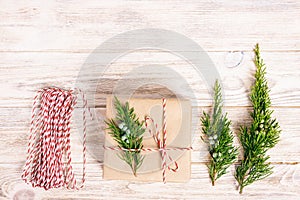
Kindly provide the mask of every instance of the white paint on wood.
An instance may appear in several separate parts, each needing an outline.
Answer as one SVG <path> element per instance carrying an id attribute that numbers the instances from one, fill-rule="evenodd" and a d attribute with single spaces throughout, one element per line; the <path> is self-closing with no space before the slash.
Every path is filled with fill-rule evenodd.
<path id="1" fill-rule="evenodd" d="M 0 0 L 0 153 L 0 199 L 22 199 L 35 195 L 35 199 L 79 199 L 83 198 L 98 199 L 218 199 L 299 199 L 300 171 L 299 163 L 300 159 L 300 126 L 298 122 L 300 107 L 300 2 L 296 0 L 287 1 L 268 1 L 194 0 L 182 1 L 178 0 L 136 1 L 106 1 L 88 0 L 84 2 L 73 0 L 67 2 L 56 0 L 42 2 L 26 0 L 18 3 Z M 193 108 L 193 126 L 199 130 L 194 137 L 192 159 L 192 178 L 188 183 L 182 184 L 143 183 L 124 181 L 104 181 L 102 177 L 100 137 L 99 132 L 103 131 L 103 124 L 89 123 L 89 149 L 86 187 L 79 191 L 69 191 L 62 189 L 45 191 L 27 186 L 20 180 L 21 170 L 24 163 L 28 134 L 32 99 L 36 90 L 46 86 L 54 85 L 67 88 L 73 87 L 80 69 L 93 49 L 116 34 L 140 28 L 161 28 L 176 31 L 194 40 L 207 51 L 220 73 L 225 93 L 226 110 L 233 122 L 233 128 L 237 134 L 240 124 L 251 122 L 248 113 L 251 105 L 247 97 L 253 78 L 252 48 L 257 41 L 261 44 L 262 55 L 267 65 L 268 78 L 274 110 L 274 116 L 278 118 L 282 129 L 281 139 L 278 145 L 270 151 L 270 161 L 274 168 L 274 173 L 269 177 L 246 188 L 242 198 L 235 189 L 236 183 L 233 177 L 234 167 L 212 187 L 209 180 L 206 166 L 207 158 L 207 150 L 205 144 L 199 139 L 200 135 L 199 117 L 201 113 L 195 111 L 210 108 L 211 98 L 204 80 L 196 76 L 193 67 L 178 57 L 158 51 L 140 51 L 126 55 L 112 64 L 97 90 L 96 101 L 97 113 L 105 113 L 105 96 L 112 91 L 112 86 L 130 70 L 141 65 L 158 64 L 169 66 L 187 79 L 197 98 Z M 72 146 L 75 170 L 80 174 L 82 160 L 80 134 L 81 124 L 78 120 L 77 127 L 72 130 Z M 156 95 L 171 95 L 160 87 L 146 86 L 135 95 L 145 96 Z M 165 74 L 154 73 L 153 78 L 177 81 Z M 99 83 L 95 79 L 87 82 L 96 87 Z M 127 81 L 136 81 L 142 77 L 138 78 Z M 107 54 L 115 50 L 108 49 Z"/>

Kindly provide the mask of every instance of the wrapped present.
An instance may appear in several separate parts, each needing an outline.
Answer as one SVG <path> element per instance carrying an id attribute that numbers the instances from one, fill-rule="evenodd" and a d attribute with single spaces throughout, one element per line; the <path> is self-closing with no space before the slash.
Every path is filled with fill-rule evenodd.
<path id="1" fill-rule="evenodd" d="M 133 180 L 142 181 L 185 182 L 190 179 L 191 169 L 191 105 L 189 101 L 176 98 L 172 99 L 129 99 L 129 106 L 134 108 L 134 111 L 139 119 L 144 121 L 144 125 L 146 130 L 143 136 L 143 148 L 139 150 L 143 156 L 143 161 L 137 172 L 136 176 L 133 175 L 130 166 L 120 158 L 120 151 L 127 150 L 118 147 L 118 144 L 106 130 L 105 140 L 105 144 L 103 178 L 113 180 Z M 116 114 L 113 104 L 113 98 L 107 98 L 107 106 L 106 115 L 108 119 L 115 118 Z M 133 148 L 131 151 L 135 151 Z"/>

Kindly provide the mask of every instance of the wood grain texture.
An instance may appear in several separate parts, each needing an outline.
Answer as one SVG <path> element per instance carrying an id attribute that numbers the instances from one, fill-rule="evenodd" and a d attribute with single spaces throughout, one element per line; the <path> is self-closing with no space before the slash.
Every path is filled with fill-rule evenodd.
<path id="1" fill-rule="evenodd" d="M 90 55 L 86 53 L 36 53 L 0 53 L 1 57 L 1 65 L 0 82 L 6 86 L 1 88 L 0 99 L 0 107 L 31 107 L 32 101 L 36 91 L 43 87 L 54 85 L 62 87 L 73 87 L 76 81 L 80 68 L 84 65 L 88 67 L 96 64 L 86 58 Z M 187 62 L 174 55 L 158 51 L 137 52 L 127 55 L 114 62 L 105 73 L 103 77 L 95 77 L 91 76 L 86 82 L 89 86 L 97 88 L 96 100 L 96 104 L 91 106 L 105 107 L 105 96 L 102 94 L 111 94 L 118 81 L 128 79 L 127 84 L 137 81 L 152 82 L 161 79 L 171 82 L 178 81 L 170 75 L 165 73 L 156 72 L 150 75 L 146 73 L 142 73 L 135 77 L 126 78 L 126 73 L 141 66 L 154 65 L 159 65 L 166 66 L 174 70 L 187 80 L 197 99 L 191 99 L 196 101 L 199 106 L 209 106 L 211 103 L 211 96 L 203 77 L 197 75 L 194 67 L 189 65 Z M 299 65 L 300 61 L 300 52 L 262 52 L 262 55 L 267 65 L 268 78 L 273 106 L 283 106 L 285 107 L 292 106 L 300 107 L 300 84 L 298 84 L 300 79 Z M 238 67 L 230 67 L 237 62 L 234 60 L 230 60 L 231 53 L 225 52 L 209 52 L 208 54 L 217 68 L 220 74 L 225 94 L 225 102 L 226 106 L 249 106 L 248 93 L 253 80 L 254 67 L 252 62 L 253 52 L 245 52 L 243 55 L 236 51 L 236 56 L 243 61 Z M 153 88 L 153 86 L 139 92 L 143 95 L 150 94 L 151 97 L 156 91 L 164 94 L 161 88 Z M 89 94 L 93 91 L 85 91 Z M 194 97 L 186 95 L 190 99 Z"/>
<path id="2" fill-rule="evenodd" d="M 252 1 L 210 0 L 187 0 L 123 1 L 119 0 L 109 1 L 87 0 L 83 2 L 76 0 L 67 1 L 51 0 L 43 3 L 27 0 L 18 3 L 5 0 L 0 2 L 0 151 L 0 199 L 27 199 L 33 196 L 37 199 L 285 199 L 300 199 L 300 169 L 300 126 L 299 122 L 300 112 L 300 2 L 296 0 L 256 0 Z M 211 109 L 211 95 L 203 77 L 197 75 L 193 66 L 176 55 L 181 51 L 169 53 L 157 50 L 142 50 L 130 53 L 114 61 L 102 77 L 94 77 L 92 71 L 87 76 L 87 84 L 96 89 L 95 101 L 91 101 L 89 105 L 96 112 L 97 120 L 88 122 L 88 162 L 86 187 L 79 191 L 55 190 L 45 191 L 25 185 L 20 178 L 21 170 L 24 166 L 32 100 L 37 89 L 54 85 L 60 87 L 70 88 L 74 86 L 79 72 L 82 66 L 92 67 L 98 64 L 88 59 L 89 54 L 104 41 L 120 33 L 141 28 L 160 28 L 175 31 L 195 41 L 206 51 L 220 73 L 224 90 L 226 110 L 233 123 L 232 127 L 236 135 L 240 125 L 250 123 L 249 114 L 251 107 L 248 97 L 254 71 L 252 49 L 255 43 L 260 42 L 263 57 L 267 66 L 267 76 L 269 83 L 274 111 L 274 116 L 278 118 L 282 131 L 280 141 L 276 147 L 269 152 L 271 163 L 274 167 L 274 173 L 269 177 L 246 188 L 244 193 L 241 197 L 236 190 L 236 183 L 233 177 L 234 166 L 231 167 L 230 172 L 220 179 L 215 187 L 211 187 L 206 166 L 208 155 L 206 146 L 199 138 L 201 134 L 199 120 L 202 111 Z M 192 158 L 192 177 L 190 181 L 182 184 L 168 183 L 149 183 L 122 181 L 103 181 L 102 176 L 103 151 L 102 146 L 104 125 L 100 118 L 105 112 L 105 97 L 111 94 L 115 86 L 122 80 L 129 84 L 140 81 L 153 82 L 160 80 L 172 82 L 178 81 L 171 75 L 158 71 L 150 75 L 145 72 L 135 77 L 126 76 L 130 71 L 139 67 L 151 65 L 167 66 L 178 73 L 186 80 L 193 93 L 185 96 L 193 101 L 193 123 L 194 134 Z M 72 143 L 73 161 L 76 172 L 80 175 L 82 163 L 82 145 L 81 140 L 82 122 L 79 117 L 82 111 L 79 104 L 75 110 L 74 125 L 72 132 Z M 158 97 L 175 95 L 160 86 L 152 84 L 145 85 L 134 93 L 139 97 Z M 106 49 L 107 56 L 116 49 Z M 193 58 L 193 62 L 200 62 L 202 58 Z M 87 95 L 94 92 L 86 90 Z"/>
<path id="3" fill-rule="evenodd" d="M 187 183 L 150 183 L 122 181 L 107 181 L 102 179 L 102 168 L 100 163 L 87 164 L 87 183 L 84 189 L 77 191 L 71 191 L 60 189 L 45 191 L 41 189 L 33 189 L 23 183 L 20 178 L 21 163 L 13 165 L 9 164 L 0 164 L 0 182 L 2 195 L 8 197 L 21 196 L 20 192 L 34 193 L 37 199 L 58 199 L 67 198 L 84 199 L 88 198 L 95 199 L 106 199 L 111 198 L 120 199 L 124 198 L 137 199 L 193 199 L 197 198 L 208 199 L 224 198 L 237 199 L 275 199 L 279 199 L 284 197 L 290 199 L 297 199 L 299 196 L 299 186 L 300 182 L 299 175 L 299 165 L 288 165 L 282 164 L 274 166 L 274 173 L 269 177 L 248 187 L 244 194 L 240 196 L 236 194 L 236 185 L 232 174 L 234 170 L 231 168 L 229 173 L 223 176 L 217 183 L 214 188 L 209 181 L 205 164 L 192 164 L 192 179 Z M 80 165 L 74 165 L 75 169 L 79 168 L 82 166 Z"/>
<path id="4" fill-rule="evenodd" d="M 1 4 L 1 23 L 2 43 L 0 49 L 5 51 L 88 51 L 93 49 L 100 43 L 118 33 L 133 29 L 154 27 L 173 30 L 190 37 L 206 49 L 224 51 L 235 49 L 242 50 L 250 50 L 255 42 L 263 42 L 266 49 L 271 51 L 278 50 L 284 51 L 299 50 L 299 12 L 300 6 L 298 1 L 287 1 L 279 2 L 275 0 L 269 1 L 244 1 L 240 3 L 228 0 L 218 1 L 204 0 L 198 1 L 190 0 L 184 3 L 180 0 L 172 1 L 127 1 L 99 2 L 95 0 L 86 1 L 83 6 L 80 1 L 70 1 L 70 3 L 64 3 L 60 1 L 54 1 L 44 4 L 27 0 L 19 4 L 9 3 L 5 0 Z"/>

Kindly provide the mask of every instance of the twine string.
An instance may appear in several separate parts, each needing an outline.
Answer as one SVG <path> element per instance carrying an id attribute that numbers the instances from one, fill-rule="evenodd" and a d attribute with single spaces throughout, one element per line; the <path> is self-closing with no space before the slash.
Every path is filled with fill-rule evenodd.
<path id="1" fill-rule="evenodd" d="M 22 178 L 26 183 L 31 183 L 33 187 L 41 187 L 47 190 L 52 188 L 65 187 L 69 189 L 78 189 L 83 187 L 85 182 L 86 168 L 86 111 L 88 110 L 92 119 L 92 115 L 87 105 L 87 101 L 82 91 L 78 89 L 70 90 L 64 90 L 54 87 L 40 89 L 34 98 L 31 119 L 30 133 L 27 154 L 27 158 L 23 169 Z M 71 119 L 74 108 L 77 103 L 77 96 L 80 92 L 83 102 L 83 164 L 81 185 L 78 187 L 73 168 L 71 164 L 72 161 L 71 156 L 70 128 Z M 40 98 L 40 109 L 38 110 L 38 104 Z"/>
<path id="2" fill-rule="evenodd" d="M 163 120 L 162 127 L 162 137 L 161 135 L 161 131 L 159 131 L 157 122 L 156 124 L 154 120 L 154 119 L 148 116 L 145 117 L 145 122 L 146 128 L 148 128 L 150 135 L 152 135 L 158 147 L 158 149 L 161 153 L 162 161 L 162 174 L 163 182 L 166 183 L 166 171 L 167 169 L 173 171 L 173 172 L 177 172 L 178 168 L 178 163 L 172 159 L 172 158 L 167 152 L 168 149 L 166 144 L 167 140 L 167 121 L 166 108 L 167 102 L 165 98 L 163 98 L 162 101 Z M 149 127 L 149 122 L 153 123 L 154 129 L 154 134 Z M 175 167 L 172 168 L 170 165 L 167 165 L 167 159 L 171 162 L 169 163 L 174 163 Z"/>

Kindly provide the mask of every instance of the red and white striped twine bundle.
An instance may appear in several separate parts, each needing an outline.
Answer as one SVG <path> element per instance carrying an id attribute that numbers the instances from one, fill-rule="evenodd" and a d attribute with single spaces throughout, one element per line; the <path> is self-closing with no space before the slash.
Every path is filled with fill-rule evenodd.
<path id="1" fill-rule="evenodd" d="M 49 87 L 38 91 L 34 99 L 32 114 L 29 143 L 28 145 L 27 158 L 23 171 L 22 178 L 26 183 L 31 183 L 33 187 L 41 187 L 47 190 L 52 188 L 65 187 L 69 189 L 78 189 L 83 187 L 85 180 L 86 150 L 86 109 L 91 113 L 87 106 L 87 102 L 82 91 L 78 89 L 70 90 L 63 90 L 59 88 Z M 82 183 L 78 188 L 71 163 L 70 130 L 70 124 L 73 110 L 77 102 L 77 97 L 78 93 L 82 95 L 84 109 L 83 110 L 83 166 Z M 40 97 L 40 108 L 37 112 L 38 101 Z"/>
<path id="2" fill-rule="evenodd" d="M 119 147 L 110 147 L 104 146 L 104 149 L 109 150 L 113 150 L 132 151 L 141 151 L 148 152 L 157 151 L 161 152 L 162 160 L 162 175 L 163 183 L 166 183 L 166 169 L 171 170 L 175 173 L 178 169 L 178 165 L 177 162 L 173 160 L 171 156 L 166 152 L 169 150 L 176 150 L 181 151 L 192 150 L 192 147 L 173 147 L 167 148 L 166 144 L 167 138 L 167 125 L 166 108 L 166 104 L 167 102 L 165 98 L 162 99 L 163 115 L 162 140 L 161 137 L 161 131 L 158 130 L 158 126 L 153 119 L 149 116 L 145 117 L 145 124 L 146 128 L 149 128 L 149 131 L 152 136 L 157 144 L 158 148 L 152 148 L 132 149 L 127 149 Z M 168 167 L 167 164 L 167 159 L 169 159 L 170 163 L 174 163 L 175 167 L 171 169 L 170 164 Z M 149 127 L 149 120 L 154 126 L 154 134 Z"/>

